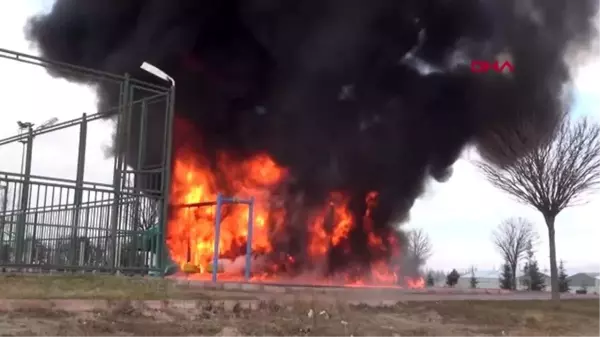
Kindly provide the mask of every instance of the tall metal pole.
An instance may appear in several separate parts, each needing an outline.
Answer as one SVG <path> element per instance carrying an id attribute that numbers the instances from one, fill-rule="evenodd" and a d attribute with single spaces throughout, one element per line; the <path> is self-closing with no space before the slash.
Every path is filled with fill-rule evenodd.
<path id="1" fill-rule="evenodd" d="M 20 175 L 19 180 L 23 180 L 26 151 L 26 148 L 28 140 L 19 140 L 22 145 L 21 161 L 20 166 L 20 172 L 19 170 Z M 32 128 L 34 124 L 30 122 L 17 122 L 19 129 L 19 136 L 25 132 L 30 128 Z M 20 204 L 20 200 L 21 198 L 23 185 L 21 183 L 21 188 L 17 189 L 14 193 L 18 193 L 15 197 L 17 201 L 17 209 L 20 209 L 21 205 Z"/>
<path id="2" fill-rule="evenodd" d="M 22 263 L 24 239 L 26 228 L 26 220 L 29 197 L 29 190 L 31 171 L 32 148 L 33 142 L 33 130 L 31 126 L 28 126 L 28 133 L 25 166 L 24 179 L 22 184 L 20 200 L 20 205 L 17 226 L 15 257 L 15 263 L 19 264 Z"/>
<path id="3" fill-rule="evenodd" d="M 168 260 L 165 251 L 166 239 L 165 234 L 169 216 L 170 190 L 172 151 L 172 133 L 175 105 L 175 95 L 176 83 L 174 79 L 163 71 L 147 62 L 143 62 L 140 68 L 149 73 L 163 80 L 171 83 L 170 91 L 167 93 L 168 103 L 164 137 L 165 135 L 165 144 L 163 154 L 165 158 L 164 167 L 161 178 L 162 206 L 162 216 L 160 220 L 160 229 L 157 237 L 158 241 L 157 250 L 157 258 L 159 262 L 159 267 L 163 276 L 165 269 L 164 263 Z"/>
<path id="4" fill-rule="evenodd" d="M 22 152 L 21 159 L 20 174 L 23 175 L 24 173 L 24 165 L 25 161 L 26 147 L 26 143 L 25 141 L 21 141 L 22 145 Z"/>
<path id="5" fill-rule="evenodd" d="M 165 160 L 161 180 L 162 204 L 162 215 L 160 219 L 160 227 L 158 233 L 156 252 L 156 254 L 158 261 L 158 266 L 164 275 L 165 266 L 169 260 L 166 244 L 167 244 L 166 235 L 169 218 L 171 191 L 171 175 L 173 151 L 173 121 L 175 117 L 175 81 L 172 81 L 172 86 L 168 96 L 169 105 L 168 106 L 164 133 L 166 140 L 163 153 Z"/>
<path id="6" fill-rule="evenodd" d="M 219 193 L 217 196 L 216 208 L 215 212 L 214 245 L 213 264 L 212 275 L 212 282 L 215 283 L 217 282 L 218 265 L 220 240 L 221 210 L 223 202 L 223 196 Z"/>
<path id="7" fill-rule="evenodd" d="M 246 262 L 245 271 L 245 280 L 247 283 L 250 279 L 251 271 L 252 249 L 253 236 L 254 216 L 254 206 L 255 202 L 254 197 L 251 197 L 250 201 L 248 204 L 248 221 L 247 238 L 246 259 L 245 264 Z"/>
<path id="8" fill-rule="evenodd" d="M 115 154 L 113 176 L 113 199 L 111 207 L 110 230 L 110 241 L 109 260 L 111 272 L 116 272 L 119 257 L 118 246 L 119 246 L 117 234 L 118 235 L 119 217 L 121 202 L 121 187 L 123 168 L 124 165 L 121 144 L 124 136 L 125 128 L 124 123 L 127 119 L 127 115 L 129 112 L 130 98 L 128 97 L 130 84 L 128 73 L 124 81 L 121 85 L 120 102 L 120 110 L 117 119 L 117 125 L 115 146 L 114 150 Z"/>
<path id="9" fill-rule="evenodd" d="M 74 201 L 74 206 L 71 233 L 71 252 L 69 257 L 71 265 L 75 265 L 77 258 L 80 262 L 83 256 L 84 257 L 86 252 L 82 250 L 87 246 L 83 245 L 77 246 L 78 229 L 80 220 L 81 207 L 83 196 L 83 186 L 86 148 L 87 132 L 87 115 L 83 113 L 80 127 L 79 142 L 78 155 Z M 79 250 L 80 258 L 76 257 L 77 248 L 81 248 L 82 247 L 84 248 Z"/>
<path id="10" fill-rule="evenodd" d="M 8 201 L 8 185 L 0 185 L 0 189 L 3 189 L 2 199 L 0 200 L 2 204 L 0 206 L 1 207 L 0 212 L 0 249 L 2 249 L 4 242 L 6 216 Z M 2 252 L 0 250 L 0 262 L 7 262 L 2 260 L 4 258 L 1 256 Z M 10 236 L 13 233 L 9 233 Z"/>
<path id="11" fill-rule="evenodd" d="M 167 112 L 166 134 L 164 155 L 165 157 L 164 169 L 161 181 L 163 197 L 162 212 L 162 217 L 160 221 L 160 229 L 158 237 L 157 255 L 159 258 L 159 266 L 164 273 L 166 261 L 169 261 L 166 250 L 166 237 L 167 225 L 169 217 L 170 205 L 171 178 L 172 162 L 172 146 L 173 140 L 172 138 L 175 109 L 175 95 L 176 91 L 175 82 L 172 78 L 172 86 L 168 96 L 169 104 Z"/>

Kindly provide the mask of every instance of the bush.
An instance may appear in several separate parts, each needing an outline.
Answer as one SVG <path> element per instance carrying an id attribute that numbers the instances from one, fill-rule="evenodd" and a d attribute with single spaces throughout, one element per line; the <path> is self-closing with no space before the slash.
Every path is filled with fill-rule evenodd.
<path id="1" fill-rule="evenodd" d="M 446 280 L 446 284 L 451 287 L 453 287 L 457 284 L 460 277 L 460 275 L 455 268 L 447 275 Z"/>
<path id="2" fill-rule="evenodd" d="M 499 280 L 500 286 L 501 289 L 508 290 L 512 290 L 513 288 L 513 283 L 512 285 L 513 280 L 512 273 L 510 266 L 507 262 L 503 266 L 503 270 Z"/>

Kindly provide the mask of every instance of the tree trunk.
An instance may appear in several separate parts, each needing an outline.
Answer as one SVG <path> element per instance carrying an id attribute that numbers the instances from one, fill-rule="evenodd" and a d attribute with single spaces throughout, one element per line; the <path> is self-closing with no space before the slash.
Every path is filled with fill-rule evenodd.
<path id="1" fill-rule="evenodd" d="M 512 290 L 516 290 L 517 288 L 517 276 L 516 278 L 517 270 L 517 263 L 511 263 L 511 273 L 512 271 L 511 280 L 511 288 Z"/>
<path id="2" fill-rule="evenodd" d="M 545 215 L 544 216 L 546 224 L 548 228 L 550 258 L 551 286 L 552 300 L 556 301 L 560 301 L 560 295 L 558 277 L 558 271 L 556 257 L 555 231 L 555 221 L 556 215 Z"/>

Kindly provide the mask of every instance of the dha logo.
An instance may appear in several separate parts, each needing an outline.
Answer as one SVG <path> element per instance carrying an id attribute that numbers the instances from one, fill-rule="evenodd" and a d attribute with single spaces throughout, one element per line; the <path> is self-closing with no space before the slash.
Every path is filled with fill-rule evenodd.
<path id="1" fill-rule="evenodd" d="M 471 72 L 476 73 L 486 73 L 490 71 L 493 71 L 497 73 L 502 73 L 505 71 L 513 73 L 514 69 L 514 65 L 509 61 L 505 61 L 501 63 L 498 61 L 490 62 L 483 60 L 472 60 L 471 63 Z"/>

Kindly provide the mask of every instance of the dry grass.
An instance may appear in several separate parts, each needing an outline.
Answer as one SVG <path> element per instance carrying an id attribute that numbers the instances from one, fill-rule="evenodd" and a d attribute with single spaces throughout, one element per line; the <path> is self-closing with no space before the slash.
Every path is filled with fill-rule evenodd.
<path id="1" fill-rule="evenodd" d="M 43 309 L 32 309 L 0 313 L 0 335 L 214 335 L 228 327 L 227 335 L 238 333 L 242 335 L 405 335 L 598 335 L 600 310 L 598 300 L 563 300 L 558 308 L 549 301 L 458 301 L 402 302 L 390 307 L 352 306 L 341 301 L 326 302 L 323 295 L 307 295 L 301 302 L 263 301 L 258 311 L 239 308 L 230 311 L 209 303 L 203 308 L 175 310 L 149 310 L 124 306 L 102 312 L 69 313 Z M 71 276 L 0 276 L 0 298 L 97 298 L 126 300 L 179 298 L 194 299 L 247 299 L 260 294 L 235 292 L 194 290 L 177 287 L 169 280 L 91 275 Z"/>
<path id="2" fill-rule="evenodd" d="M 0 275 L 0 298 L 21 299 L 63 299 L 68 298 L 93 299 L 151 299 L 182 298 L 185 294 L 170 281 L 158 278 L 126 277 L 121 277 L 105 275 L 87 275 L 83 274 L 77 275 L 9 275 Z"/>
<path id="3" fill-rule="evenodd" d="M 214 299 L 231 299 L 235 300 L 248 299 L 255 299 L 254 294 L 238 291 L 206 290 L 178 285 L 171 280 L 151 277 L 139 277 L 79 274 L 71 275 L 12 275 L 0 275 L 0 298 L 11 299 L 96 299 L 119 300 L 152 300 L 175 299 L 207 300 Z"/>

